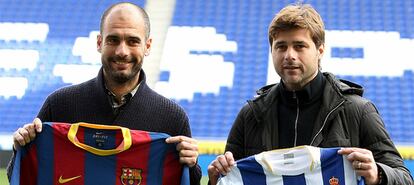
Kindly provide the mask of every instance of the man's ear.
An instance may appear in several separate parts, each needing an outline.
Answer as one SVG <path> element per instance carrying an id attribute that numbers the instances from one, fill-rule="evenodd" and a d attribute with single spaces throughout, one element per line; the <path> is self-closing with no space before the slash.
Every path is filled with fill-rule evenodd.
<path id="1" fill-rule="evenodd" d="M 149 37 L 146 42 L 145 45 L 145 53 L 144 51 L 145 56 L 148 56 L 150 53 L 152 43 L 152 39 L 153 38 Z"/>
<path id="2" fill-rule="evenodd" d="M 103 35 L 99 34 L 97 36 L 97 50 L 100 54 L 101 53 L 102 47 L 102 39 L 103 41 L 102 36 Z"/>
<path id="3" fill-rule="evenodd" d="M 320 61 L 322 58 L 324 54 L 325 48 L 325 44 L 321 44 L 318 49 L 318 60 Z"/>

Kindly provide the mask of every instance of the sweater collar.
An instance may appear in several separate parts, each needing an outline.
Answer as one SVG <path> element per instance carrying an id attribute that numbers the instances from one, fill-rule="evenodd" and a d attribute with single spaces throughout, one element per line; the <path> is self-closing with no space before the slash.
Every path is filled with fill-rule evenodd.
<path id="1" fill-rule="evenodd" d="M 133 96 L 146 87 L 146 75 L 143 69 L 141 69 L 139 79 L 139 85 L 131 92 Z M 103 74 L 103 69 L 101 66 L 101 68 L 96 79 L 97 79 L 97 86 L 104 91 L 101 92 L 105 92 L 102 94 L 105 96 L 109 95 L 106 93 L 108 92 L 106 86 L 105 87 L 105 82 Z"/>

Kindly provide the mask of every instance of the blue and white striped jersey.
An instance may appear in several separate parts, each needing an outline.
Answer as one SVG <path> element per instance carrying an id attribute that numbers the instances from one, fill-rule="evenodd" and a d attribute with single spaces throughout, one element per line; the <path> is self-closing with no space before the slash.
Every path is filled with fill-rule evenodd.
<path id="1" fill-rule="evenodd" d="M 294 148 L 274 150 L 260 153 L 237 161 L 230 173 L 225 176 L 220 178 L 218 184 L 221 185 L 365 185 L 363 178 L 357 176 L 349 161 L 344 156 L 336 153 L 341 148 L 321 148 L 309 146 L 299 146 Z"/>

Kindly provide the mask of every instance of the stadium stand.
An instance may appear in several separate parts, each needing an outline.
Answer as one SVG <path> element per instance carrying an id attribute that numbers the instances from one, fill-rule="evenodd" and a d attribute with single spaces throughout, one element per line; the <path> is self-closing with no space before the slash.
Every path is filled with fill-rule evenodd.
<path id="1" fill-rule="evenodd" d="M 242 0 L 238 1 L 224 0 L 177 0 L 170 5 L 174 6 L 170 24 L 166 30 L 165 40 L 154 40 L 163 43 L 163 50 L 158 57 L 159 61 L 158 81 L 152 85 L 155 89 L 166 96 L 177 101 L 189 113 L 193 136 L 201 140 L 209 140 L 204 145 L 203 153 L 222 153 L 223 143 L 239 110 L 246 101 L 254 96 L 254 91 L 263 85 L 277 81 L 269 57 L 267 27 L 273 15 L 285 5 L 296 1 L 290 0 Z M 0 138 L 8 136 L 22 124 L 31 121 L 36 114 L 48 94 L 58 88 L 85 80 L 95 75 L 100 63 L 97 58 L 94 37 L 99 28 L 100 16 L 104 9 L 116 1 L 108 0 L 69 1 L 63 0 L 34 0 L 30 1 L 16 0 L 0 2 L 0 94 Z M 403 148 L 405 159 L 412 159 L 412 150 L 404 147 L 414 145 L 414 62 L 410 54 L 414 52 L 414 0 L 340 0 L 334 1 L 310 0 L 304 2 L 312 4 L 321 14 L 326 24 L 328 49 L 322 64 L 323 71 L 331 71 L 346 79 L 359 83 L 365 87 L 365 96 L 376 104 L 394 141 Z M 1 139 L 0 148 L 10 149 L 10 140 Z M 72 70 L 74 65 L 85 71 L 86 77 Z M 147 6 L 146 0 L 133 1 L 142 6 Z M 158 3 L 152 10 L 163 5 Z"/>
<path id="2" fill-rule="evenodd" d="M 232 53 L 218 52 L 224 56 L 224 60 L 233 62 L 235 66 L 232 88 L 222 88 L 218 94 L 201 93 L 196 95 L 191 103 L 184 99 L 179 101 L 190 114 L 193 131 L 195 136 L 213 138 L 226 137 L 234 118 L 242 104 L 248 99 L 252 98 L 254 91 L 265 84 L 267 70 L 273 66 L 268 66 L 268 50 L 267 27 L 273 14 L 283 6 L 294 1 L 244 0 L 239 2 L 214 0 L 206 2 L 201 0 L 188 1 L 182 0 L 177 0 L 172 27 L 212 27 L 219 33 L 226 35 L 227 39 L 237 43 L 237 51 Z M 414 1 L 405 1 L 401 0 L 393 1 L 371 1 L 367 0 L 333 1 L 314 0 L 305 2 L 312 4 L 321 14 L 326 23 L 327 35 L 327 45 L 332 44 L 328 41 L 340 42 L 341 34 L 333 31 L 347 31 L 372 32 L 373 38 L 382 32 L 396 32 L 399 40 L 408 40 L 413 44 L 414 32 L 412 25 Z M 339 72 L 340 76 L 346 79 L 354 81 L 363 85 L 366 91 L 365 96 L 373 101 L 377 106 L 384 119 L 394 141 L 402 143 L 410 143 L 414 141 L 412 137 L 408 137 L 413 131 L 413 121 L 414 113 L 412 108 L 413 104 L 413 76 L 412 65 L 407 65 L 407 68 L 398 68 L 397 63 L 408 59 L 394 55 L 393 61 L 382 61 L 389 63 L 394 63 L 400 75 L 388 74 L 386 68 L 379 71 L 374 71 L 375 75 L 366 76 L 362 74 L 355 74 L 351 71 Z M 349 60 L 349 64 L 354 59 L 364 63 L 364 59 L 372 56 L 369 48 L 364 48 L 364 43 L 358 44 L 358 39 L 364 40 L 364 33 L 360 33 L 361 37 L 356 39 L 349 47 L 337 47 L 331 46 L 330 56 L 324 58 L 325 64 L 331 59 Z M 372 70 L 375 66 L 355 65 L 362 71 Z M 387 52 L 398 54 L 398 45 L 393 45 L 394 49 Z M 215 54 L 210 51 L 192 51 L 192 53 L 208 53 Z M 391 38 L 395 35 L 385 35 L 384 39 Z M 389 47 L 391 43 L 379 42 Z M 338 68 L 344 67 L 339 65 L 331 64 Z M 209 75 L 216 74 L 214 69 Z M 199 40 L 204 37 L 200 33 Z M 378 57 L 382 53 L 375 52 Z M 333 68 L 333 73 L 339 69 Z M 406 51 L 402 47 L 399 51 Z M 324 62 L 321 68 L 325 69 Z M 164 48 L 168 50 L 173 48 Z"/>

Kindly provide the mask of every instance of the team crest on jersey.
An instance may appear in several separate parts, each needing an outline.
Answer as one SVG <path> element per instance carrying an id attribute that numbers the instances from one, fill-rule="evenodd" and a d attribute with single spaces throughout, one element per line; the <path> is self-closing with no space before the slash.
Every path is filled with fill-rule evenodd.
<path id="1" fill-rule="evenodd" d="M 329 184 L 332 185 L 339 185 L 339 179 L 334 177 L 331 177 L 329 181 Z"/>
<path id="2" fill-rule="evenodd" d="M 142 180 L 142 175 L 141 177 L 142 169 L 126 168 L 122 168 L 122 173 L 120 178 L 123 185 L 140 185 Z"/>

